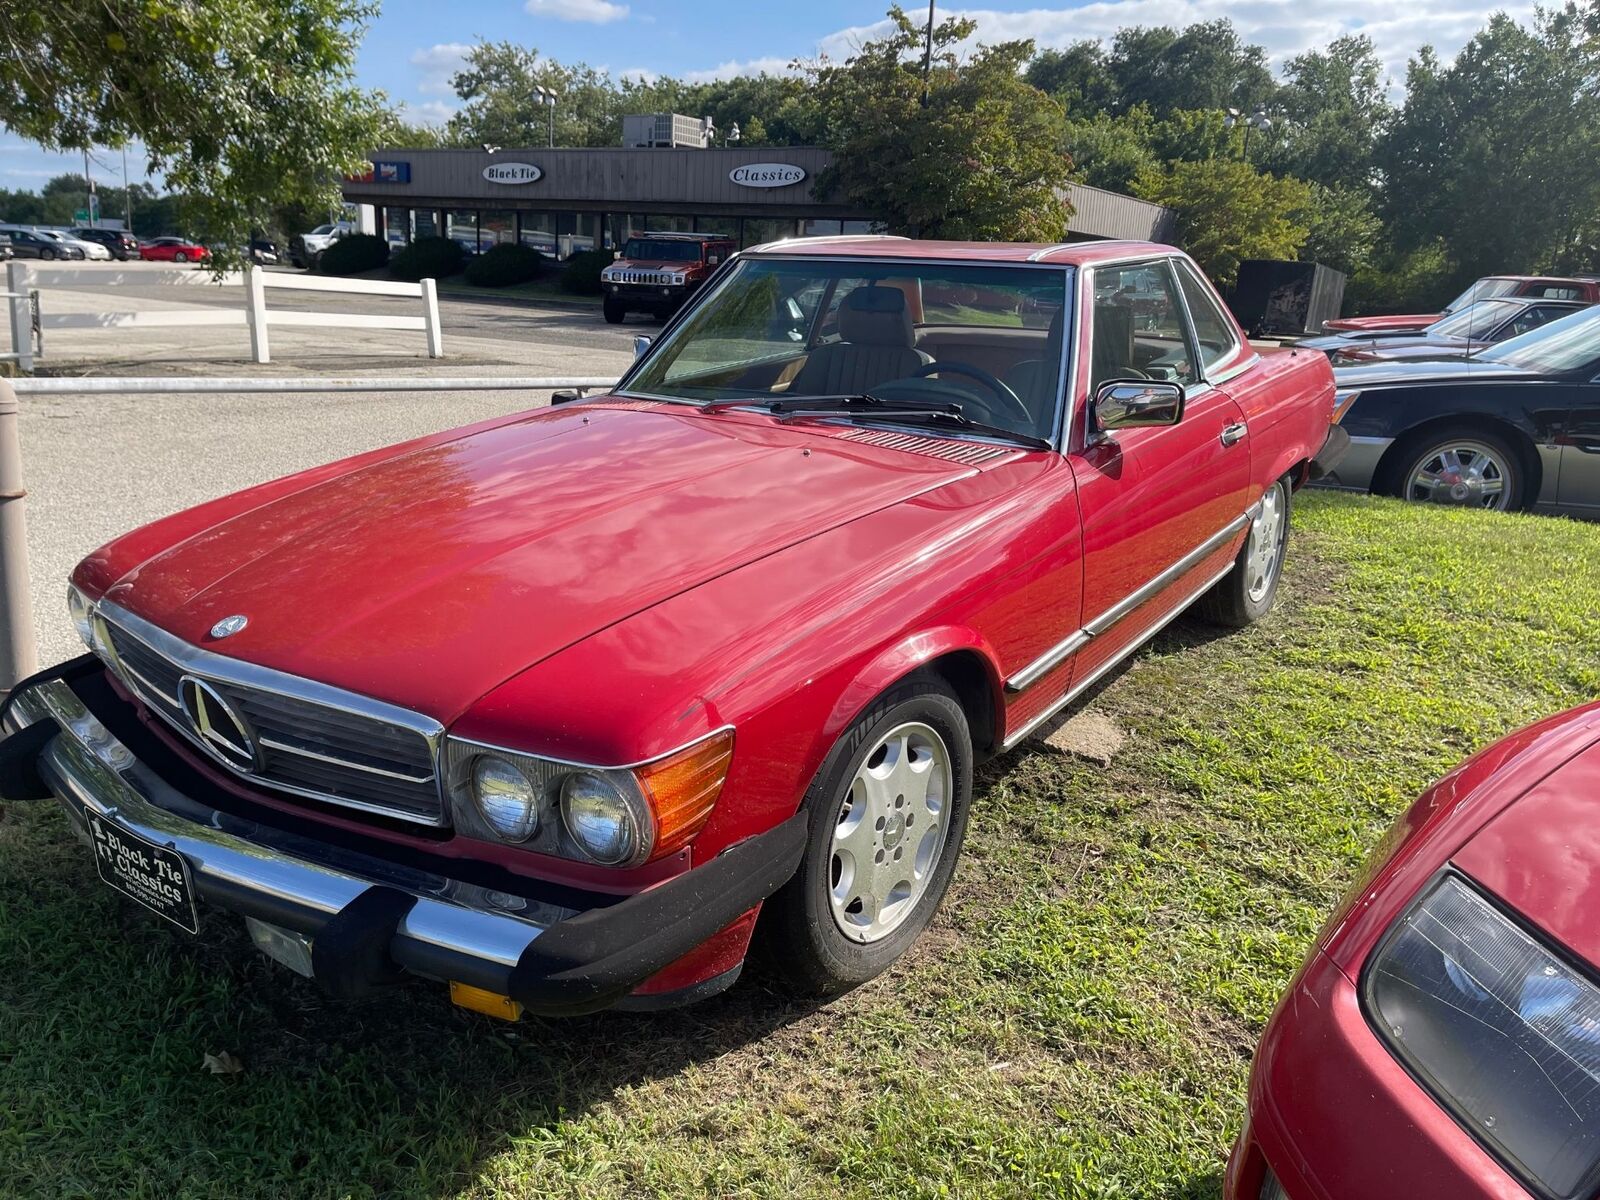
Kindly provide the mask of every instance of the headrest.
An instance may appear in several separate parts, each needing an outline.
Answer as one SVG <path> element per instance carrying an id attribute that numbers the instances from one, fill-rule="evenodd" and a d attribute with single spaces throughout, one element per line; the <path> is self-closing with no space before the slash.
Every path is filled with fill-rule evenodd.
<path id="1" fill-rule="evenodd" d="M 874 287 L 870 285 L 856 288 L 846 295 L 840 306 L 838 324 L 841 340 L 847 343 L 910 348 L 914 345 L 913 328 L 904 293 L 895 287 Z"/>

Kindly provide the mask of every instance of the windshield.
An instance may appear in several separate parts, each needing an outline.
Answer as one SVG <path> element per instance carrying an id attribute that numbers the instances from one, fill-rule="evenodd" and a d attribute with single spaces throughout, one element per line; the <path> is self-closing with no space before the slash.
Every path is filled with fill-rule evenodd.
<path id="1" fill-rule="evenodd" d="M 868 392 L 901 404 L 958 405 L 967 418 L 1035 439 L 1052 436 L 1059 399 L 1065 301 L 1070 269 L 957 265 L 928 262 L 851 262 L 745 259 L 709 299 L 697 306 L 627 382 L 628 393 L 686 401 L 773 401 Z"/>
<path id="2" fill-rule="evenodd" d="M 1514 293 L 1518 285 L 1516 280 L 1503 278 L 1487 277 L 1477 281 L 1457 297 L 1446 307 L 1445 312 L 1452 313 L 1476 300 L 1492 297 L 1510 295 Z"/>
<path id="3" fill-rule="evenodd" d="M 623 257 L 630 260 L 689 262 L 699 262 L 701 255 L 701 243 L 668 239 L 631 238 L 625 244 Z"/>
<path id="4" fill-rule="evenodd" d="M 1584 309 L 1496 345 L 1478 356 L 1479 361 L 1495 362 L 1544 373 L 1559 373 L 1600 370 L 1600 306 Z"/>
<path id="5" fill-rule="evenodd" d="M 1519 306 L 1512 302 L 1504 300 L 1479 300 L 1427 327 L 1427 333 L 1433 335 L 1469 338 L 1482 338 L 1515 313 Z"/>
<path id="6" fill-rule="evenodd" d="M 330 234 L 336 230 L 337 226 L 330 224 L 325 224 L 317 227 L 311 232 L 313 236 Z"/>

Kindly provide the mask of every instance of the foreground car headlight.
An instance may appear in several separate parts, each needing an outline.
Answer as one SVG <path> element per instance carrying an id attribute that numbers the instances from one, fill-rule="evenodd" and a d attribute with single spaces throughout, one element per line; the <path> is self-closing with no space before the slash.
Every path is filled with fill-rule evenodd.
<path id="1" fill-rule="evenodd" d="M 642 833 L 649 820 L 638 795 L 595 773 L 579 772 L 567 776 L 561 787 L 560 805 L 564 824 L 574 841 L 592 860 L 605 865 L 621 864 L 634 857 L 642 840 Z"/>
<path id="2" fill-rule="evenodd" d="M 1464 880 L 1452 875 L 1443 877 L 1396 925 L 1368 965 L 1364 978 L 1364 1004 L 1377 1033 L 1455 1118 L 1538 1194 L 1562 1198 L 1592 1195 L 1600 1177 L 1600 988 L 1509 919 Z"/>
<path id="3" fill-rule="evenodd" d="M 473 769 L 472 790 L 478 811 L 497 836 L 508 842 L 523 843 L 537 831 L 539 820 L 538 795 L 534 785 L 516 766 L 502 758 L 487 754 L 476 758 Z"/>
<path id="4" fill-rule="evenodd" d="M 67 590 L 67 606 L 72 623 L 81 640 L 88 649 L 95 650 L 92 603 L 86 595 L 73 584 L 69 583 Z"/>
<path id="5" fill-rule="evenodd" d="M 456 828 L 467 835 L 524 845 L 529 849 L 609 866 L 634 866 L 676 852 L 688 844 L 705 824 L 719 796 L 731 762 L 733 731 L 722 730 L 671 754 L 632 767 L 608 768 L 562 762 L 456 738 L 447 740 L 447 776 Z"/>

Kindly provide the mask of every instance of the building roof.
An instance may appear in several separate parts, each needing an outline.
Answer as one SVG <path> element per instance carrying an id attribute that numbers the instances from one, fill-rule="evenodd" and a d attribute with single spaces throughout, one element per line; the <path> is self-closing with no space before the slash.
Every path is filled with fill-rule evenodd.
<path id="1" fill-rule="evenodd" d="M 794 238 L 755 247 L 748 253 L 788 256 L 835 256 L 956 260 L 976 262 L 1046 262 L 1053 265 L 1078 266 L 1107 260 L 1173 252 L 1173 247 L 1153 242 L 1125 240 L 1086 241 L 1060 244 L 915 240 L 889 236 L 865 235 L 858 236 Z"/>

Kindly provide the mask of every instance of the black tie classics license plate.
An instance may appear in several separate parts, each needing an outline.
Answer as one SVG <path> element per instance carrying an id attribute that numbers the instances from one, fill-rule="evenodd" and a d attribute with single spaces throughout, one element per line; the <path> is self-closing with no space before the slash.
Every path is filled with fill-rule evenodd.
<path id="1" fill-rule="evenodd" d="M 198 933 L 198 923 L 188 865 L 180 855 L 119 827 L 92 811 L 85 811 L 100 878 L 111 887 L 192 934 Z"/>

